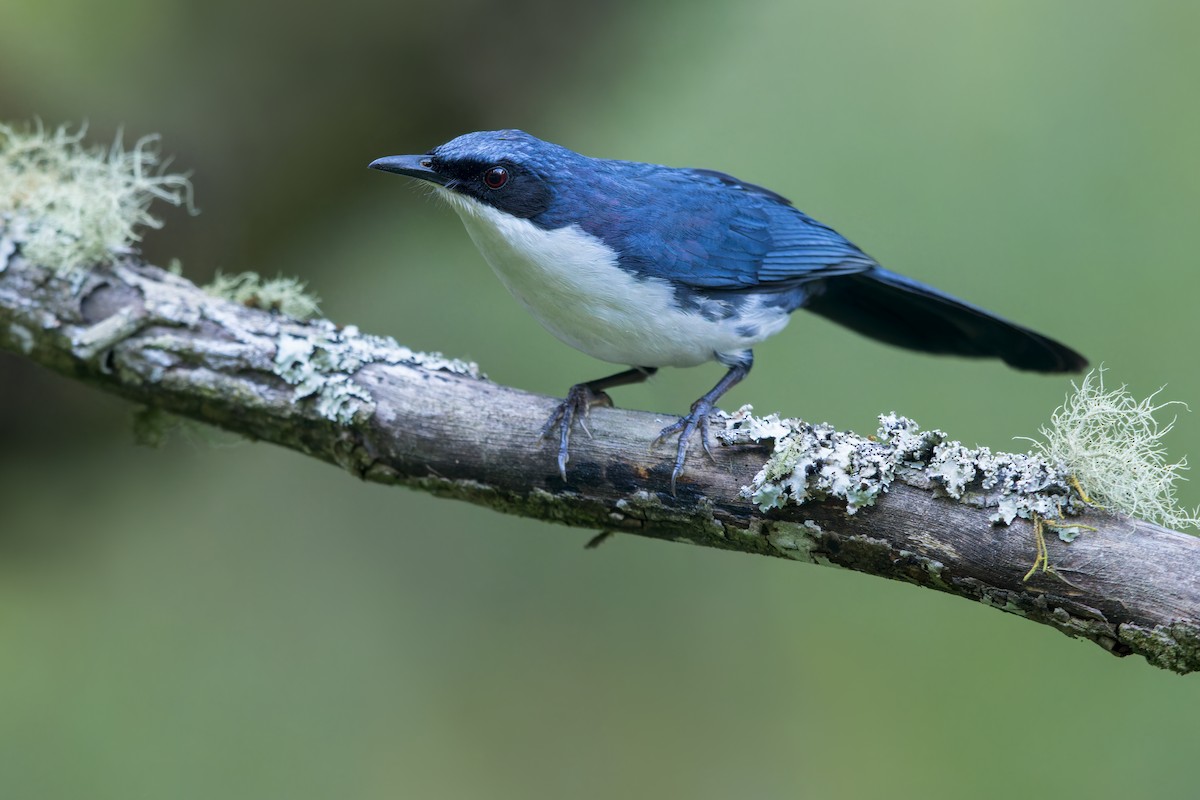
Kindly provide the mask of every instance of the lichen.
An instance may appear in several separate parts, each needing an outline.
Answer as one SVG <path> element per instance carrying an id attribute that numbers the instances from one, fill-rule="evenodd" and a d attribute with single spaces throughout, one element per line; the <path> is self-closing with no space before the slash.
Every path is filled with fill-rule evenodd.
<path id="1" fill-rule="evenodd" d="M 148 211 L 154 199 L 176 205 L 191 204 L 191 187 L 186 175 L 165 172 L 160 163 L 156 136 L 141 137 L 129 151 L 124 148 L 120 134 L 109 148 L 83 146 L 84 127 L 72 133 L 64 126 L 49 132 L 39 123 L 24 131 L 0 123 L 0 270 L 17 248 L 28 260 L 66 273 L 85 266 L 112 262 L 114 257 L 128 252 L 141 237 L 140 228 L 159 228 L 162 222 Z"/>
<path id="2" fill-rule="evenodd" d="M 811 520 L 805 520 L 801 523 L 779 520 L 773 520 L 762 527 L 761 531 L 778 554 L 790 559 L 827 566 L 837 566 L 821 553 L 819 538 L 824 532 L 821 527 Z"/>
<path id="3" fill-rule="evenodd" d="M 10 235 L 7 231 L 7 226 L 3 224 L 3 217 L 0 217 L 0 273 L 3 273 L 7 268 L 10 260 L 17 250 L 17 242 Z"/>
<path id="4" fill-rule="evenodd" d="M 482 376 L 476 364 L 448 358 L 439 353 L 421 353 L 399 345 L 394 339 L 360 333 L 356 326 L 339 327 L 327 320 L 315 320 L 303 328 L 281 332 L 278 338 L 274 363 L 274 372 L 294 388 L 292 401 L 311 400 L 322 417 L 345 425 L 362 419 L 374 412 L 375 404 L 369 392 L 351 377 L 368 363 L 409 364 L 478 378 Z"/>
<path id="5" fill-rule="evenodd" d="M 9 325 L 9 330 L 11 338 L 23 354 L 27 355 L 32 352 L 34 345 L 34 338 L 32 333 L 28 328 L 18 323 L 14 322 Z"/>
<path id="6" fill-rule="evenodd" d="M 1104 387 L 1104 368 L 1087 373 L 1052 416 L 1050 424 L 1039 429 L 1043 440 L 1029 440 L 1040 455 L 1070 473 L 1098 505 L 1150 520 L 1173 529 L 1200 527 L 1200 509 L 1184 509 L 1175 496 L 1176 483 L 1187 468 L 1186 458 L 1174 463 L 1167 460 L 1163 439 L 1173 428 L 1174 420 L 1163 425 L 1155 415 L 1171 406 L 1186 406 L 1176 401 L 1154 402 L 1162 389 L 1141 400 L 1136 399 L 1124 385 L 1109 391 Z"/>
<path id="7" fill-rule="evenodd" d="M 938 430 L 922 431 L 916 423 L 895 413 L 880 415 L 878 433 L 871 438 L 837 430 L 827 424 L 812 424 L 796 419 L 782 419 L 774 414 L 763 417 L 754 417 L 748 405 L 726 417 L 717 437 L 729 445 L 774 440 L 773 452 L 765 466 L 741 492 L 763 510 L 832 497 L 845 501 L 848 514 L 875 503 L 901 473 L 919 475 L 949 496 L 959 500 L 985 503 L 992 508 L 991 521 L 1008 524 L 1018 517 L 1029 519 L 1035 514 L 1054 519 L 1078 510 L 1081 502 L 1065 474 L 1045 459 L 1030 454 L 994 453 L 988 447 L 968 448 Z"/>
<path id="8" fill-rule="evenodd" d="M 1160 624 L 1150 628 L 1128 623 L 1120 625 L 1118 631 L 1119 640 L 1134 651 L 1143 654 L 1149 663 L 1180 674 L 1185 674 L 1200 670 L 1200 628 L 1193 624 L 1180 621 L 1165 626 Z"/>
<path id="9" fill-rule="evenodd" d="M 246 306 L 280 313 L 298 320 L 308 320 L 320 315 L 319 298 L 309 290 L 304 282 L 294 277 L 263 278 L 253 271 L 230 275 L 218 272 L 211 283 L 203 287 L 204 291 L 214 296 L 221 297 Z"/>
<path id="10" fill-rule="evenodd" d="M 664 503 L 656 494 L 643 490 L 638 490 L 614 502 L 613 510 L 628 520 L 637 520 L 642 528 L 648 525 L 661 533 L 653 534 L 658 538 L 669 539 L 682 542 L 696 542 L 701 541 L 716 547 L 738 549 L 731 541 L 725 526 L 717 520 L 711 502 L 706 498 L 701 498 L 694 508 L 685 511 Z"/>

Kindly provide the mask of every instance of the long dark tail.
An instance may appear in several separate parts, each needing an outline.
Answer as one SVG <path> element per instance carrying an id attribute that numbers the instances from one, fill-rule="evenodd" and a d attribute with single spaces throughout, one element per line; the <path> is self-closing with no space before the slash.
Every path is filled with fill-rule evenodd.
<path id="1" fill-rule="evenodd" d="M 1077 372 L 1087 366 L 1087 360 L 1071 348 L 1028 329 L 1011 323 L 984 310 L 900 275 L 878 268 L 867 272 L 827 279 L 821 291 L 813 292 L 805 306 L 809 310 L 870 337 L 895 345 L 926 352 L 974 357 L 997 357 L 1016 369 L 1042 372 Z"/>

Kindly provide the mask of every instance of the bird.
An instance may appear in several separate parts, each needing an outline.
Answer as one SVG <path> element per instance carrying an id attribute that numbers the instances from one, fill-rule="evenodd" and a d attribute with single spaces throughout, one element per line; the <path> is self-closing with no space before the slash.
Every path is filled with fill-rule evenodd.
<path id="1" fill-rule="evenodd" d="M 688 413 L 661 430 L 653 445 L 678 437 L 671 477 L 672 490 L 683 472 L 691 438 L 697 433 L 709 458 L 709 423 L 718 399 L 751 372 L 754 346 L 784 329 L 792 312 L 802 308 L 883 343 L 929 353 L 999 359 L 1015 369 L 1044 373 L 1078 372 L 1088 364 L 1084 357 L 1065 345 L 920 282 L 888 270 L 832 228 L 808 216 L 777 192 L 718 171 L 589 157 L 515 129 L 465 133 L 422 154 L 378 157 L 368 167 L 423 181 L 455 210 L 483 257 L 518 302 L 557 339 L 597 359 L 630 367 L 621 372 L 573 385 L 539 432 L 558 441 L 557 469 L 565 484 L 572 429 L 577 422 L 584 430 L 591 407 L 612 404 L 607 389 L 642 382 L 664 367 L 689 367 L 715 360 L 727 369 L 716 385 L 693 403 Z"/>

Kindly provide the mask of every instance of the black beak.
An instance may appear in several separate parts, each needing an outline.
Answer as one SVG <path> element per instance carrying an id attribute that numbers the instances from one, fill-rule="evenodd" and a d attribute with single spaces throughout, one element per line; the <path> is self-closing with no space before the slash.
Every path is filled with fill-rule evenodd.
<path id="1" fill-rule="evenodd" d="M 401 156 L 389 156 L 377 159 L 369 164 L 369 168 L 398 174 L 445 186 L 449 180 L 435 171 L 431 168 L 431 158 L 427 155 L 403 155 Z"/>

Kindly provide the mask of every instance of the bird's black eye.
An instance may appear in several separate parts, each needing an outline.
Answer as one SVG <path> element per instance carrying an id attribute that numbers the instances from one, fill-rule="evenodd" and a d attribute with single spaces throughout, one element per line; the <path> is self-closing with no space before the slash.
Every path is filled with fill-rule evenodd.
<path id="1" fill-rule="evenodd" d="M 508 170 L 500 166 L 494 166 L 485 171 L 483 177 L 483 181 L 487 187 L 494 190 L 502 188 L 507 182 L 509 178 Z"/>

